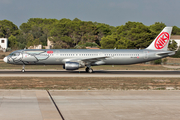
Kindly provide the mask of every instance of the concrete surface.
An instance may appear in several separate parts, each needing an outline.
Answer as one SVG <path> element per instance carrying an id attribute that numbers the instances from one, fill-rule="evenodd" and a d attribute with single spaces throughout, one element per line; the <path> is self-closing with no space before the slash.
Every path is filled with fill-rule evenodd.
<path id="1" fill-rule="evenodd" d="M 23 73 L 20 71 L 13 71 L 8 70 L 3 71 L 0 71 L 0 77 L 34 77 L 162 77 L 180 78 L 180 71 L 170 71 L 150 70 L 151 71 L 144 70 L 126 70 L 128 71 L 120 70 L 114 70 L 100 71 L 96 71 L 93 73 L 87 73 L 84 71 L 50 71 L 45 70 L 41 71 L 27 71 L 24 73 Z"/>
<path id="2" fill-rule="evenodd" d="M 36 90 L 38 91 L 26 90 L 0 90 L 0 120 L 61 120 L 61 118 L 55 107 L 46 91 Z"/>
<path id="3" fill-rule="evenodd" d="M 65 120 L 178 120 L 180 113 L 180 91 L 172 91 L 168 90 L 158 91 L 104 91 L 106 90 L 100 91 L 82 91 L 78 90 L 74 91 L 60 90 L 51 90 L 49 91 L 60 111 Z M 61 118 L 48 94 L 46 90 L 0 90 L 0 120 L 61 120 Z"/>
<path id="4" fill-rule="evenodd" d="M 180 91 L 50 91 L 50 92 L 59 108 L 65 119 L 66 120 L 178 120 L 180 117 Z"/>

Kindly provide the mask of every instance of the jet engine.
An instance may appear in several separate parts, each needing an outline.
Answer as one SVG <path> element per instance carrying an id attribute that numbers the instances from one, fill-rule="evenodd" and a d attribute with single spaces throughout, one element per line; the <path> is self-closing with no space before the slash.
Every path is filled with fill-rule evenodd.
<path id="1" fill-rule="evenodd" d="M 64 66 L 63 67 L 64 69 L 69 70 L 75 70 L 79 69 L 80 66 L 79 63 L 75 62 L 66 62 Z"/>

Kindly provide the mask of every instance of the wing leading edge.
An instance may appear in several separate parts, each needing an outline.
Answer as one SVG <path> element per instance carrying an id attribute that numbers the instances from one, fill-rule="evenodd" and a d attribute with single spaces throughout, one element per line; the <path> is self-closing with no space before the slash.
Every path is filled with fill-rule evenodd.
<path id="1" fill-rule="evenodd" d="M 74 58 L 70 59 L 72 58 L 68 59 L 64 59 L 63 61 L 64 63 L 67 62 L 75 62 L 82 63 L 82 62 L 86 65 L 93 65 L 97 62 L 98 62 L 102 64 L 104 62 L 99 62 L 100 61 L 106 60 L 106 58 L 111 58 L 108 56 L 100 56 L 102 57 L 98 57 L 84 58 L 78 58 L 72 59 Z"/>

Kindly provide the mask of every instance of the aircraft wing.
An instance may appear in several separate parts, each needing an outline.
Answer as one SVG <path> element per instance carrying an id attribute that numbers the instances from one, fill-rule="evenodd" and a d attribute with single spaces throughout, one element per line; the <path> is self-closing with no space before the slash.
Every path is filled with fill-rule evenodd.
<path id="1" fill-rule="evenodd" d="M 105 56 L 103 57 L 90 58 L 81 59 L 81 61 L 88 62 L 95 62 L 99 61 L 104 60 L 107 58 L 110 58 L 106 56 Z"/>
<path id="2" fill-rule="evenodd" d="M 81 58 L 74 58 L 76 59 L 72 58 L 73 59 L 69 58 L 70 59 L 65 59 L 62 61 L 67 62 L 84 62 L 86 64 L 96 63 L 94 62 L 105 60 L 107 58 L 111 58 L 108 56 L 102 56 L 100 57 L 95 57 Z"/>

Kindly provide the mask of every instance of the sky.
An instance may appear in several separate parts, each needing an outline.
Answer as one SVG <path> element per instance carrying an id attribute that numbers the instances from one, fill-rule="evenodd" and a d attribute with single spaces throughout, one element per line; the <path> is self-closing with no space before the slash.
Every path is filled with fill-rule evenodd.
<path id="1" fill-rule="evenodd" d="M 141 22 L 146 25 L 151 25 L 157 22 L 162 22 L 169 26 L 175 26 L 180 27 L 180 0 L 0 0 L 0 20 L 6 19 L 11 21 L 19 27 L 22 23 L 26 23 L 30 18 L 50 18 L 59 20 L 63 18 L 67 18 L 73 20 L 74 18 L 78 18 L 83 21 L 90 21 L 108 24 L 112 26 L 117 26 L 124 25 L 127 21 Z"/>

